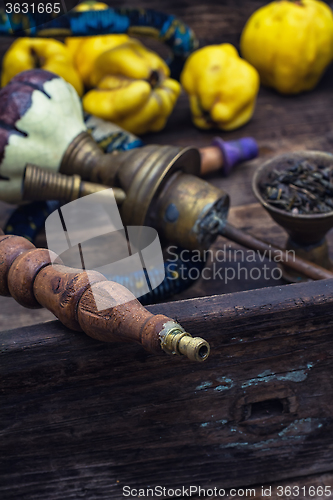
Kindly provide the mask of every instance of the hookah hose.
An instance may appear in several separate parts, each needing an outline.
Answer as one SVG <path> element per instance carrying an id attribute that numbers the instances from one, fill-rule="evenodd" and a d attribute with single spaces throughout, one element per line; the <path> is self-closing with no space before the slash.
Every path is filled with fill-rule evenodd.
<path id="1" fill-rule="evenodd" d="M 179 254 L 171 260 L 166 260 L 164 264 L 165 270 L 165 278 L 160 285 L 138 299 L 144 305 L 161 302 L 172 296 L 185 290 L 199 278 L 206 262 L 188 262 L 181 259 L 181 248 L 172 255 Z M 34 243 L 39 232 L 44 229 L 45 221 L 50 214 L 61 206 L 58 201 L 35 201 L 18 207 L 10 217 L 4 229 L 5 234 L 21 236 Z M 109 122 L 107 122 L 92 115 L 85 114 L 84 119 L 88 130 L 94 139 L 107 154 L 116 151 L 125 151 L 143 146 L 143 141 L 134 135 Z M 140 279 L 138 273 L 133 273 L 128 276 L 112 276 L 112 280 L 132 290 L 140 285 Z M 146 281 L 153 283 L 155 271 L 151 270 L 148 281 L 146 271 Z"/>
<path id="2" fill-rule="evenodd" d="M 166 62 L 170 68 L 172 78 L 178 79 L 186 59 L 192 51 L 198 48 L 198 42 L 192 30 L 184 23 L 174 16 L 150 9 L 126 8 L 106 8 L 102 10 L 95 10 L 60 12 L 57 16 L 55 12 L 46 13 L 32 12 L 17 14 L 6 6 L 6 10 L 0 9 L 0 36 L 62 37 L 77 36 L 90 36 L 127 33 L 128 35 L 147 36 L 152 37 L 167 45 L 171 49 L 172 55 Z"/>

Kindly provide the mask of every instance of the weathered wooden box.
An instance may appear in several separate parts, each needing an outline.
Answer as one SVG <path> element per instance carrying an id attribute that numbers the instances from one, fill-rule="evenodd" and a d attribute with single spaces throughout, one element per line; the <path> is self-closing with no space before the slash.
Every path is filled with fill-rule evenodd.
<path id="1" fill-rule="evenodd" d="M 151 312 L 160 312 L 175 318 L 192 334 L 204 336 L 211 344 L 212 354 L 207 362 L 199 365 L 166 356 L 149 355 L 139 345 L 105 344 L 68 330 L 57 321 L 1 333 L 1 448 L 0 489 L 3 498 L 122 498 L 124 485 L 135 489 L 161 485 L 170 488 L 195 486 L 223 488 L 266 483 L 331 470 L 333 461 L 333 428 L 332 405 L 333 370 L 333 280 L 287 285 L 149 306 Z"/>

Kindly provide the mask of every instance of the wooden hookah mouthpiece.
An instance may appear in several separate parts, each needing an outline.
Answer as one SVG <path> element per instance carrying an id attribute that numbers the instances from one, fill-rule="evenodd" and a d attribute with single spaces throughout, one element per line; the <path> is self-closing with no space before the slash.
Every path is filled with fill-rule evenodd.
<path id="1" fill-rule="evenodd" d="M 120 284 L 108 281 L 102 274 L 94 271 L 82 271 L 63 266 L 60 259 L 52 252 L 46 249 L 38 249 L 26 239 L 18 236 L 4 235 L 0 228 L 0 295 L 11 296 L 20 304 L 29 308 L 47 308 L 67 327 L 77 331 L 83 331 L 88 335 L 99 340 L 109 342 L 135 342 L 140 344 L 151 353 L 158 354 L 164 351 L 169 354 L 183 355 L 194 361 L 202 362 L 208 358 L 210 350 L 209 344 L 201 338 L 194 338 L 172 319 L 162 315 L 154 315 L 144 308 L 131 292 Z M 95 305 L 97 297 L 99 308 Z M 99 306 L 104 303 L 105 309 Z"/>

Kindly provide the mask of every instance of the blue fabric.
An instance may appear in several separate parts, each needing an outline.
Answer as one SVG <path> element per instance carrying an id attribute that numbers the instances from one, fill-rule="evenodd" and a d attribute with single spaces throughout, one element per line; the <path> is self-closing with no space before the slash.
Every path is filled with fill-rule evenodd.
<path id="1" fill-rule="evenodd" d="M 53 14 L 41 13 L 16 14 L 12 13 L 7 14 L 0 9 L 0 36 L 35 36 L 40 37 L 73 36 L 92 36 L 97 35 L 126 33 L 130 35 L 141 34 L 154 37 L 169 46 L 173 55 L 167 62 L 170 67 L 172 78 L 178 78 L 184 63 L 189 54 L 198 47 L 198 42 L 193 32 L 189 27 L 176 17 L 149 9 L 139 9 L 135 8 L 117 9 L 108 8 L 104 10 L 95 10 L 79 12 L 74 10 L 57 17 Z"/>
<path id="2" fill-rule="evenodd" d="M 85 112 L 84 118 L 88 131 L 92 136 L 95 141 L 106 153 L 110 153 L 114 151 L 126 151 L 144 146 L 144 142 L 139 138 L 133 134 L 112 123 L 106 121 L 95 117 Z"/>

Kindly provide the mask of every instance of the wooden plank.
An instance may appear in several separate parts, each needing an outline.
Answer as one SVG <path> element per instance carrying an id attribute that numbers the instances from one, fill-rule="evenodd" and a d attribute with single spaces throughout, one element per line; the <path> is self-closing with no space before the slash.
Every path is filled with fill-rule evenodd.
<path id="1" fill-rule="evenodd" d="M 54 320 L 55 316 L 50 312 L 44 309 L 34 309 L 34 310 L 25 308 L 17 303 L 10 297 L 0 297 L 0 331 L 22 327 L 48 321 Z"/>
<path id="2" fill-rule="evenodd" d="M 333 378 L 333 282 L 329 280 L 314 283 L 285 286 L 180 302 L 150 306 L 150 311 L 166 313 L 178 319 L 190 333 L 204 335 L 212 345 L 212 356 L 206 364 L 196 365 L 164 356 L 151 356 L 135 345 L 103 344 L 78 333 L 68 331 L 56 322 L 1 333 L 1 390 L 2 426 L 0 446 L 0 491 L 3 498 L 63 498 L 64 490 L 68 499 L 92 492 L 98 498 L 122 498 L 122 486 L 144 487 L 162 484 L 171 487 L 194 484 L 230 487 L 263 483 L 331 470 L 333 455 L 333 426 L 331 397 Z"/>

